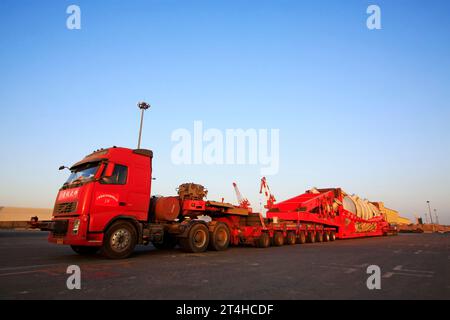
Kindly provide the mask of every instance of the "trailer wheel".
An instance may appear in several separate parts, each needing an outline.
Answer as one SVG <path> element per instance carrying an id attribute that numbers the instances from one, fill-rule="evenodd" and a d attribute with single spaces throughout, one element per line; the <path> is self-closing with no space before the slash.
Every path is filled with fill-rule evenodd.
<path id="1" fill-rule="evenodd" d="M 276 246 L 282 246 L 284 243 L 284 238 L 282 233 L 280 232 L 275 232 L 273 238 L 273 244 Z"/>
<path id="2" fill-rule="evenodd" d="M 323 235 L 323 241 L 325 242 L 329 242 L 330 240 L 330 234 L 329 232 L 325 232 Z"/>
<path id="3" fill-rule="evenodd" d="M 336 239 L 336 235 L 334 231 L 333 230 L 330 234 L 330 241 L 335 241 Z"/>
<path id="4" fill-rule="evenodd" d="M 72 250 L 76 253 L 80 255 L 91 255 L 95 254 L 99 251 L 100 247 L 86 246 L 79 246 L 71 245 Z"/>
<path id="5" fill-rule="evenodd" d="M 156 242 L 152 242 L 152 245 L 156 248 L 160 250 L 166 250 L 173 249 L 177 244 L 178 243 L 177 238 L 170 234 L 166 233 L 165 233 L 163 237 L 163 241 L 160 243 Z"/>
<path id="6" fill-rule="evenodd" d="M 309 233 L 308 231 L 307 242 L 311 243 L 315 243 L 316 237 L 314 232 L 312 231 L 310 231 Z"/>
<path id="7" fill-rule="evenodd" d="M 319 242 L 323 242 L 323 232 L 319 231 L 320 232 L 316 232 L 316 241 Z"/>
<path id="8" fill-rule="evenodd" d="M 207 249 L 209 242 L 209 230 L 204 224 L 200 223 L 195 223 L 197 224 L 192 225 L 186 238 L 180 238 L 180 244 L 184 251 L 192 253 L 196 253 L 203 252 Z"/>
<path id="9" fill-rule="evenodd" d="M 270 246 L 270 238 L 268 233 L 265 232 L 264 231 L 258 239 L 257 242 L 257 246 L 260 248 L 266 248 Z"/>
<path id="10" fill-rule="evenodd" d="M 306 237 L 305 232 L 301 231 L 299 234 L 298 238 L 297 239 L 297 243 L 301 244 L 305 244 L 306 242 Z"/>
<path id="11" fill-rule="evenodd" d="M 137 233 L 135 228 L 130 222 L 124 221 L 117 221 L 109 227 L 105 234 L 103 242 L 103 246 L 101 248 L 101 253 L 106 257 L 112 259 L 123 259 L 129 257 L 132 253 L 137 243 Z"/>
<path id="12" fill-rule="evenodd" d="M 286 241 L 288 245 L 295 245 L 296 243 L 296 238 L 295 233 L 291 232 L 288 232 L 287 234 Z"/>
<path id="13" fill-rule="evenodd" d="M 230 241 L 230 233 L 229 229 L 226 224 L 220 222 L 216 226 L 213 231 L 214 232 L 210 232 L 210 236 L 209 247 L 210 250 L 219 251 L 223 251 L 227 249 L 229 245 Z"/>

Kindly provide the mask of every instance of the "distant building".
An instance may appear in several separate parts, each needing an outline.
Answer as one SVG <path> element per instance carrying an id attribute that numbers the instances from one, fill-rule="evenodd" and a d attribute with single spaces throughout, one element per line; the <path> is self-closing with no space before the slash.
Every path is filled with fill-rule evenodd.
<path id="1" fill-rule="evenodd" d="M 372 202 L 379 210 L 384 217 L 389 223 L 400 224 L 408 225 L 413 223 L 412 221 L 399 215 L 398 211 L 385 207 L 383 202 Z"/>
<path id="2" fill-rule="evenodd" d="M 36 208 L 9 207 L 0 207 L 0 222 L 13 221 L 30 221 L 31 217 L 37 216 L 41 220 L 50 220 L 52 217 L 52 209 Z"/>

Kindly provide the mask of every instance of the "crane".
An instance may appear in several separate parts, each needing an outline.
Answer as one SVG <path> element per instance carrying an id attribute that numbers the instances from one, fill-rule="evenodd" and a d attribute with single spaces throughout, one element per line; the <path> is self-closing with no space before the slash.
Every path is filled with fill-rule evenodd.
<path id="1" fill-rule="evenodd" d="M 267 181 L 265 177 L 262 177 L 261 180 L 260 190 L 260 194 L 264 194 L 264 195 L 266 199 L 266 204 L 264 207 L 267 209 L 271 209 L 276 200 L 274 196 L 271 192 L 269 187 L 267 183 Z"/>
<path id="2" fill-rule="evenodd" d="M 248 199 L 243 197 L 236 183 L 234 182 L 233 181 L 233 185 L 236 195 L 239 205 L 239 207 L 246 209 L 248 209 L 250 213 L 251 211 L 251 205 Z"/>

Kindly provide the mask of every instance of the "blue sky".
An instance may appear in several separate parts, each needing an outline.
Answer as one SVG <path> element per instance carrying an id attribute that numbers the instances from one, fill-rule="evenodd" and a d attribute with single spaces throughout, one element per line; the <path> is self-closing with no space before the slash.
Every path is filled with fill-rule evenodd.
<path id="1" fill-rule="evenodd" d="M 143 146 L 154 150 L 154 192 L 161 194 L 173 194 L 177 185 L 187 181 L 202 183 L 209 188 L 211 198 L 235 201 L 231 183 L 237 181 L 243 193 L 258 207 L 259 166 L 176 166 L 171 163 L 171 133 L 178 128 L 193 129 L 194 120 L 201 120 L 206 128 L 255 128 L 280 129 L 280 172 L 268 178 L 272 190 L 279 200 L 298 194 L 311 187 L 340 187 L 373 200 L 381 200 L 407 217 L 427 212 L 426 199 L 437 209 L 442 221 L 450 224 L 450 102 L 450 4 L 446 1 L 120 1 L 13 1 L 0 1 L 0 146 L 2 151 L 0 171 L 0 205 L 51 207 L 58 188 L 67 176 L 56 169 L 61 164 L 71 164 L 95 149 L 114 145 L 136 147 L 139 115 L 135 102 L 144 99 L 153 105 L 146 115 L 143 137 Z M 382 15 L 382 30 L 368 30 L 366 8 L 371 4 L 380 5 Z M 66 9 L 71 3 L 81 7 L 81 30 L 68 30 Z"/>

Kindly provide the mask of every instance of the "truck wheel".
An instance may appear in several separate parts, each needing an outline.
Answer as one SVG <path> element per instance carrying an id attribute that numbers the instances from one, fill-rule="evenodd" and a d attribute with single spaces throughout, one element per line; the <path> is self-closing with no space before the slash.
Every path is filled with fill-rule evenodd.
<path id="1" fill-rule="evenodd" d="M 323 242 L 323 232 L 319 231 L 320 232 L 316 232 L 316 241 L 319 242 Z"/>
<path id="2" fill-rule="evenodd" d="M 108 229 L 104 236 L 103 245 L 101 249 L 101 253 L 106 257 L 112 259 L 123 259 L 129 257 L 133 252 L 137 242 L 137 233 L 135 228 L 130 222 L 124 221 L 118 221 L 108 228 Z"/>
<path id="3" fill-rule="evenodd" d="M 152 245 L 156 248 L 160 250 L 169 250 L 174 248 L 177 244 L 177 238 L 170 234 L 166 233 L 163 237 L 163 241 L 161 243 L 153 242 L 152 241 Z"/>
<path id="4" fill-rule="evenodd" d="M 296 238 L 295 233 L 291 232 L 288 232 L 287 234 L 286 241 L 288 245 L 295 245 L 296 243 Z"/>
<path id="5" fill-rule="evenodd" d="M 185 252 L 196 253 L 203 252 L 207 249 L 209 241 L 209 233 L 208 229 L 204 224 L 200 223 L 195 223 L 197 224 L 192 225 L 189 231 L 187 238 L 180 238 L 180 244 Z"/>
<path id="6" fill-rule="evenodd" d="M 226 224 L 222 223 L 218 223 L 214 229 L 213 232 L 210 232 L 210 236 L 209 247 L 210 250 L 219 251 L 223 251 L 227 249 L 229 245 L 230 241 L 230 232 Z"/>
<path id="7" fill-rule="evenodd" d="M 299 234 L 298 238 L 297 239 L 297 243 L 302 244 L 306 243 L 306 237 L 305 232 L 301 231 Z"/>
<path id="8" fill-rule="evenodd" d="M 335 241 L 336 239 L 336 235 L 334 231 L 333 230 L 330 234 L 330 241 Z"/>
<path id="9" fill-rule="evenodd" d="M 260 248 L 266 248 L 270 246 L 270 238 L 268 233 L 265 232 L 264 231 L 258 239 L 257 242 L 257 246 Z"/>
<path id="10" fill-rule="evenodd" d="M 282 246 L 284 243 L 284 238 L 282 233 L 280 232 L 275 232 L 273 238 L 273 242 L 275 246 Z"/>
<path id="11" fill-rule="evenodd" d="M 99 250 L 100 249 L 99 247 L 87 246 L 79 246 L 71 245 L 72 250 L 78 254 L 81 255 L 91 255 L 96 254 Z"/>
<path id="12" fill-rule="evenodd" d="M 329 232 L 325 232 L 323 235 L 323 241 L 325 242 L 329 242 L 330 240 L 330 234 Z"/>
<path id="13" fill-rule="evenodd" d="M 316 240 L 315 233 L 313 231 L 309 231 L 311 232 L 308 232 L 307 242 L 311 243 L 315 243 L 315 238 Z"/>

